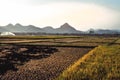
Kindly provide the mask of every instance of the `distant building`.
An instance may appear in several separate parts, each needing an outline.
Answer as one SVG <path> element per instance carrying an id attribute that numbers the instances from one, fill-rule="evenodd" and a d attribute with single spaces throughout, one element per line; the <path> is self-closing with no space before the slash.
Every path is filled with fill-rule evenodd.
<path id="1" fill-rule="evenodd" d="M 3 36 L 15 36 L 15 34 L 11 32 L 2 32 L 0 35 Z"/>

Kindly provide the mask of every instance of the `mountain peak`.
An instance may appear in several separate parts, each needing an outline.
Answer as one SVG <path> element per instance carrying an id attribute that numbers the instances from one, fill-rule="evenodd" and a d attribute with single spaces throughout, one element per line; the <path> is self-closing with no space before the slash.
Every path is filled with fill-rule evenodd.
<path id="1" fill-rule="evenodd" d="M 14 25 L 10 23 L 6 26 L 14 26 Z"/>
<path id="2" fill-rule="evenodd" d="M 57 29 L 58 31 L 58 33 L 69 33 L 67 34 L 75 33 L 79 33 L 79 31 L 78 31 L 73 27 L 67 23 L 63 23 L 65 24 L 61 25 L 61 27 Z"/>
<path id="3" fill-rule="evenodd" d="M 61 28 L 64 27 L 71 27 L 68 23 L 64 23 L 61 27 Z"/>
<path id="4" fill-rule="evenodd" d="M 46 26 L 46 27 L 43 28 L 45 29 L 52 29 L 54 28 L 50 26 Z"/>
<path id="5" fill-rule="evenodd" d="M 63 25 L 70 25 L 68 23 L 64 23 Z"/>
<path id="6" fill-rule="evenodd" d="M 23 26 L 21 24 L 17 23 L 16 22 L 15 26 Z"/>
<path id="7" fill-rule="evenodd" d="M 76 29 L 72 27 L 72 26 L 67 23 L 64 23 L 60 28 L 64 29 L 75 30 L 76 30 Z"/>

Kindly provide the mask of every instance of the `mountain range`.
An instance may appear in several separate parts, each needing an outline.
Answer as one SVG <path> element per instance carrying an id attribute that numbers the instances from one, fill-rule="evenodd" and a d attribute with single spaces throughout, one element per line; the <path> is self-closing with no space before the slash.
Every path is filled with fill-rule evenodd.
<path id="1" fill-rule="evenodd" d="M 86 31 L 83 32 L 83 31 L 76 30 L 76 29 L 67 23 L 65 23 L 58 28 L 54 28 L 50 26 L 49 26 L 42 28 L 37 27 L 32 25 L 24 26 L 18 23 L 14 25 L 13 24 L 9 24 L 5 26 L 0 26 L 0 34 L 2 32 L 6 32 L 21 33 L 40 33 L 55 34 L 84 34 L 82 33 L 86 34 L 90 32 L 90 30 Z M 92 33 L 93 32 L 96 34 L 111 34 L 120 33 L 119 31 L 115 30 L 106 30 L 100 29 L 96 30 L 92 29 Z"/>
<path id="2" fill-rule="evenodd" d="M 64 33 L 71 34 L 78 34 L 82 32 L 77 30 L 67 23 L 66 23 L 62 25 L 58 28 L 54 28 L 50 26 L 49 26 L 42 28 L 37 27 L 32 25 L 24 26 L 18 23 L 14 25 L 13 24 L 9 24 L 5 26 L 0 26 L 0 32 L 7 32 L 20 33 L 48 33 L 49 34 L 50 33 L 55 34 L 59 33 L 57 34 L 66 34 Z"/>

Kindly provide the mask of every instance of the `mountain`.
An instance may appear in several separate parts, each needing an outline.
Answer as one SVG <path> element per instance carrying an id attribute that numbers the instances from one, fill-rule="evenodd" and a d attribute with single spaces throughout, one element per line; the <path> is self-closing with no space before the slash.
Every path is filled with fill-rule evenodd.
<path id="1" fill-rule="evenodd" d="M 79 31 L 74 28 L 67 23 L 64 24 L 59 27 L 61 28 L 57 28 L 55 29 L 50 26 L 44 27 L 43 29 L 45 33 L 53 33 L 56 34 L 54 33 L 59 34 L 77 34 L 82 32 L 80 31 Z"/>
<path id="2" fill-rule="evenodd" d="M 5 27 L 0 27 L 0 32 L 7 32 L 9 31 L 4 28 Z"/>
<path id="3" fill-rule="evenodd" d="M 119 30 L 115 30 L 103 29 L 99 29 L 93 30 L 95 29 L 90 29 L 85 33 L 96 34 L 120 34 L 120 31 Z"/>
<path id="4" fill-rule="evenodd" d="M 52 28 L 54 27 L 48 26 L 41 29 L 46 33 L 57 33 L 56 29 Z"/>
<path id="5" fill-rule="evenodd" d="M 96 29 L 98 30 L 91 29 L 85 32 L 76 30 L 76 29 L 67 23 L 66 23 L 62 25 L 58 28 L 54 28 L 50 26 L 49 26 L 42 28 L 37 27 L 32 25 L 24 26 L 18 23 L 14 25 L 13 24 L 9 24 L 5 26 L 0 26 L 0 32 L 8 32 L 19 33 L 17 34 L 21 33 L 19 34 L 26 33 L 30 34 L 29 33 L 31 34 L 32 33 L 35 34 L 33 33 L 37 34 L 39 33 L 39 34 L 43 33 L 50 34 L 115 34 L 119 33 L 120 35 L 120 31 L 114 30 L 109 30 L 105 29 L 107 30 L 101 29 Z"/>
<path id="6" fill-rule="evenodd" d="M 27 25 L 29 26 L 24 26 L 26 27 L 26 31 L 30 32 L 31 33 L 44 33 L 44 32 L 41 28 L 31 25 Z M 29 30 L 30 31 L 28 31 L 28 30 Z"/>
<path id="7" fill-rule="evenodd" d="M 1 26 L 0 28 L 0 32 L 7 32 L 20 33 L 41 33 L 54 34 L 77 34 L 82 32 L 80 31 L 79 31 L 74 28 L 67 23 L 64 24 L 59 27 L 61 28 L 58 28 L 54 29 L 53 27 L 49 26 L 42 28 L 37 27 L 32 25 L 24 26 L 18 23 L 14 25 L 13 24 L 9 24 L 5 26 Z"/>
<path id="8" fill-rule="evenodd" d="M 7 25 L 3 27 L 5 29 L 11 32 L 18 33 L 32 33 L 43 32 L 40 28 L 30 25 L 26 26 L 22 26 L 22 25 L 18 23 L 14 25 L 10 24 Z"/>
<path id="9" fill-rule="evenodd" d="M 64 33 L 73 34 L 82 33 L 82 32 L 77 30 L 67 23 L 64 24 L 59 27 L 61 28 L 57 28 L 56 31 L 58 33 Z"/>
<path id="10" fill-rule="evenodd" d="M 94 32 L 97 34 L 115 34 L 120 33 L 119 31 L 115 30 L 102 29 L 99 29 Z"/>

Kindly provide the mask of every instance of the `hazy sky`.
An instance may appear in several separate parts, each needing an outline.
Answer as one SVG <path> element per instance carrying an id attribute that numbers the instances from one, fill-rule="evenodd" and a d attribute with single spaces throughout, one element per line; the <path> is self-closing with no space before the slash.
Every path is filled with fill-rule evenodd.
<path id="1" fill-rule="evenodd" d="M 68 23 L 74 27 L 79 30 L 86 30 L 90 28 L 99 29 L 99 28 L 106 29 L 119 29 L 120 31 L 120 0 L 0 0 L 0 25 L 6 25 L 9 23 L 10 23 L 14 24 L 19 23 L 23 25 L 27 25 L 31 24 L 40 27 L 51 26 L 55 28 L 56 28 L 63 24 L 67 22 Z"/>

